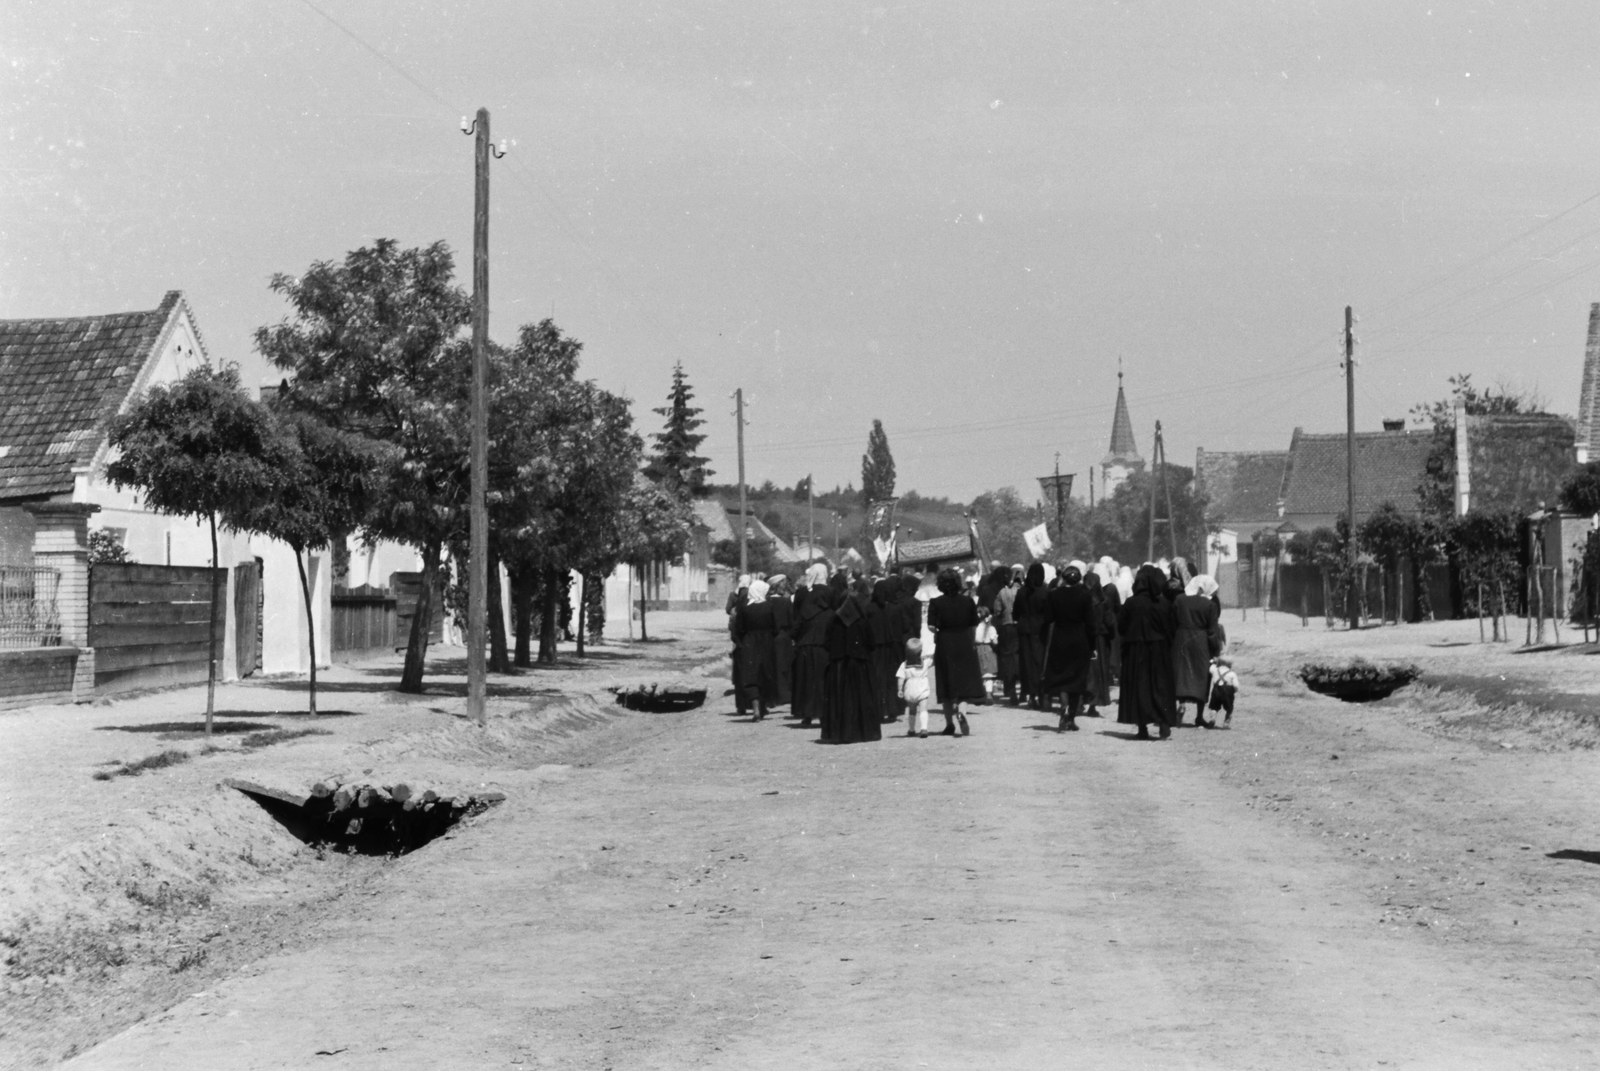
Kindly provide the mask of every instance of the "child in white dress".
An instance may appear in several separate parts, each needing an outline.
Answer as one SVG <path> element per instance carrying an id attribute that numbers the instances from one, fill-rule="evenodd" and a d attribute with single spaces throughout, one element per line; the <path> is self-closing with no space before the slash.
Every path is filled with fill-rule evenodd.
<path id="1" fill-rule="evenodd" d="M 928 710 L 931 698 L 928 669 L 922 655 L 922 642 L 914 637 L 906 642 L 906 657 L 896 673 L 898 696 L 907 708 L 907 737 L 915 735 L 923 739 L 927 737 Z"/>

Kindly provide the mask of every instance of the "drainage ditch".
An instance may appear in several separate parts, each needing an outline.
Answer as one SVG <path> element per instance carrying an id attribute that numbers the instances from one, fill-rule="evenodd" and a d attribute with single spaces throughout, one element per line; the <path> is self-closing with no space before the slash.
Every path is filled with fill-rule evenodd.
<path id="1" fill-rule="evenodd" d="M 229 778 L 222 783 L 250 797 L 300 841 L 312 846 L 367 855 L 392 856 L 412 852 L 447 832 L 461 820 L 483 812 L 505 799 L 504 793 L 492 792 L 444 796 L 432 789 L 417 790 L 404 783 L 384 785 L 364 781 L 340 782 L 329 780 L 316 783 L 308 796 L 246 781 Z"/>

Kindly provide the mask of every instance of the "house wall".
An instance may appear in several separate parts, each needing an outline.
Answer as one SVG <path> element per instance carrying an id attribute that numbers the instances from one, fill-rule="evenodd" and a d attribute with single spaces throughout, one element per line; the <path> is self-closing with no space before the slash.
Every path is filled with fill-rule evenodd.
<path id="1" fill-rule="evenodd" d="M 31 566 L 33 562 L 34 524 L 32 516 L 19 507 L 0 507 L 0 566 Z"/>

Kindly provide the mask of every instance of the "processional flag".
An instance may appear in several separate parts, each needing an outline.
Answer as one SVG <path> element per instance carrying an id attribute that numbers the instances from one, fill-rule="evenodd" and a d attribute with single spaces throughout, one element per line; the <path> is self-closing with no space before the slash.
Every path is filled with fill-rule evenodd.
<path id="1" fill-rule="evenodd" d="M 893 556 L 896 543 L 896 530 L 894 522 L 894 515 L 897 498 L 891 498 L 870 501 L 867 511 L 867 533 L 880 560 L 887 568 Z"/>
<path id="2" fill-rule="evenodd" d="M 1051 548 L 1052 543 L 1049 537 L 1046 525 L 1041 523 L 1033 528 L 1027 530 L 1022 534 L 1028 550 L 1035 560 L 1042 559 Z"/>

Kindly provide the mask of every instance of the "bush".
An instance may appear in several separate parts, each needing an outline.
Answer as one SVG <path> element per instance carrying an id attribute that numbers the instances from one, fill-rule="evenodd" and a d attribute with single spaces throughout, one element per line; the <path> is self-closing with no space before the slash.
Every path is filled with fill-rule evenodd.
<path id="1" fill-rule="evenodd" d="M 1306 663 L 1301 666 L 1298 675 L 1311 691 L 1334 696 L 1346 702 L 1361 702 L 1384 698 L 1421 676 L 1420 666 L 1409 663 L 1377 664 L 1358 658 L 1344 664 L 1326 663 Z"/>

